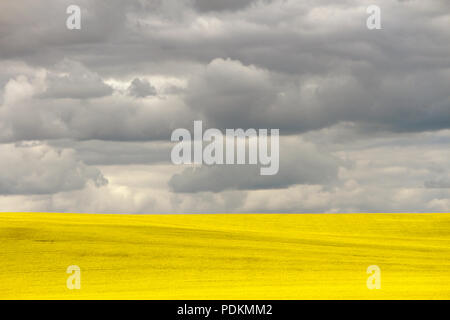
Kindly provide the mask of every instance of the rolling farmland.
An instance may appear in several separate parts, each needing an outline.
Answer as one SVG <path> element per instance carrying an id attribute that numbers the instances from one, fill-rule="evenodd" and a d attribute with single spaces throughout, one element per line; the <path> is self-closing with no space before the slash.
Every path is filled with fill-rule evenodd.
<path id="1" fill-rule="evenodd" d="M 450 214 L 296 214 L 146 215 L 109 215 L 42 213 L 0 213 L 0 299 L 101 299 L 106 298 L 129 299 L 396 299 L 450 299 Z M 70 290 L 66 287 L 67 269 L 72 264 L 81 268 L 81 290 Z M 369 290 L 366 285 L 367 276 L 366 270 L 369 265 L 377 265 L 381 270 L 381 289 Z"/>

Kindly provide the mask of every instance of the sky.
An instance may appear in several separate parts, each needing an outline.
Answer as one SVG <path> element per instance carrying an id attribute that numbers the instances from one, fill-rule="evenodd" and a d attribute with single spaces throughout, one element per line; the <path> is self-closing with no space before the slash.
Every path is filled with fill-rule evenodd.
<path id="1" fill-rule="evenodd" d="M 0 1 L 0 211 L 29 211 L 107 213 L 259 213 L 450 212 L 450 4 L 449 0 L 341 0 L 128 0 L 16 0 Z M 207 128 L 277 128 L 280 133 L 280 168 L 277 175 L 260 177 L 257 167 L 250 165 L 174 165 L 171 160 L 171 133 L 178 128 L 192 129 L 194 120 L 201 120 Z M 69 30 L 66 26 L 68 5 L 81 7 L 81 30 Z M 370 4 L 381 8 L 381 29 L 369 30 L 366 24 Z"/>

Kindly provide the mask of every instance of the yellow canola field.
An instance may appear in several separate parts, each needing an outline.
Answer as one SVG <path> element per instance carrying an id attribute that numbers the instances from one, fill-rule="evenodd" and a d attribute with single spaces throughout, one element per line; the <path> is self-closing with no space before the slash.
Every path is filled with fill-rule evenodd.
<path id="1" fill-rule="evenodd" d="M 0 213 L 0 299 L 7 299 L 233 299 L 450 299 L 450 214 L 279 214 L 161 215 L 116 215 L 37 213 Z M 66 285 L 67 267 L 75 264 L 81 268 L 81 289 L 69 290 Z M 366 271 L 369 265 L 378 265 L 381 271 L 381 289 L 368 290 L 366 283 L 369 276 Z"/>

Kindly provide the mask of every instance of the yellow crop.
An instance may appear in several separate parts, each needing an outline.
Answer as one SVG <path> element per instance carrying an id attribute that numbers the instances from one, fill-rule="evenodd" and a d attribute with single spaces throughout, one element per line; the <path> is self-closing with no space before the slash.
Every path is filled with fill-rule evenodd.
<path id="1" fill-rule="evenodd" d="M 146 215 L 109 215 L 42 213 L 0 213 L 0 299 L 101 299 L 108 298 L 131 299 L 398 299 L 450 299 L 450 214 L 296 214 Z M 72 264 L 81 268 L 81 289 L 69 290 L 65 284 L 69 275 L 65 271 Z M 381 270 L 381 289 L 368 290 L 366 268 L 376 264 Z"/>

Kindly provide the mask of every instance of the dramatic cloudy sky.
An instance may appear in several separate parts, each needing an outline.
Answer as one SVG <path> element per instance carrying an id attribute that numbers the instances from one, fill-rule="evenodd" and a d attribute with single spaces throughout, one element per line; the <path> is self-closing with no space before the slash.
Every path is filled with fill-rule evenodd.
<path id="1" fill-rule="evenodd" d="M 166 0 L 15 0 L 0 2 L 0 210 L 112 213 L 322 212 L 450 212 L 450 1 L 446 0 Z M 203 120 L 205 126 L 217 128 L 280 128 L 280 170 L 277 175 L 260 177 L 256 166 L 200 166 L 174 165 L 170 160 L 170 135 L 175 128 L 193 128 L 193 120 Z M 373 3 L 381 8 L 382 30 L 367 30 L 367 7 Z M 71 3 L 81 7 L 81 30 L 68 30 L 66 9 Z"/>

